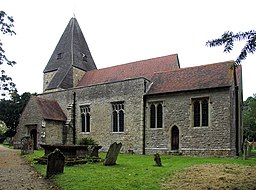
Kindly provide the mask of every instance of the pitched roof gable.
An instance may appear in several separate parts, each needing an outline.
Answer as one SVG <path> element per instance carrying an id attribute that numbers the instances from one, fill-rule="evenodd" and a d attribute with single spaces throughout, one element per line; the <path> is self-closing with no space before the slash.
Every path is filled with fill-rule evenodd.
<path id="1" fill-rule="evenodd" d="M 45 119 L 57 121 L 66 121 L 67 118 L 66 117 L 64 113 L 59 105 L 57 101 L 53 100 L 49 100 L 37 97 L 32 97 L 38 106 L 43 118 Z"/>
<path id="2" fill-rule="evenodd" d="M 72 79 L 73 77 L 72 67 L 75 67 L 85 71 L 96 69 L 96 66 L 93 59 L 88 46 L 85 39 L 80 27 L 76 19 L 77 18 L 71 18 L 58 43 L 49 61 L 44 70 L 44 73 L 56 71 L 55 75 L 47 87 L 47 89 L 62 88 L 68 88 L 73 87 L 73 82 L 71 79 L 68 83 L 62 84 L 66 77 Z"/>
<path id="3" fill-rule="evenodd" d="M 177 53 L 172 55 L 170 55 L 151 59 L 138 61 L 130 63 L 115 66 L 96 70 L 88 71 L 83 77 L 80 81 L 77 86 L 87 86 L 112 82 L 121 81 L 123 80 L 135 78 L 142 77 L 146 78 L 150 80 L 154 74 L 156 72 L 157 72 L 170 69 L 175 69 L 180 67 Z"/>
<path id="4" fill-rule="evenodd" d="M 232 85 L 233 75 L 233 70 L 232 66 L 234 63 L 232 60 L 227 62 L 218 63 L 206 65 L 187 68 L 172 70 L 156 73 L 152 79 L 153 84 L 147 94 L 155 94 L 173 92 L 187 91 L 194 90 L 214 88 L 223 87 L 227 87 Z"/>

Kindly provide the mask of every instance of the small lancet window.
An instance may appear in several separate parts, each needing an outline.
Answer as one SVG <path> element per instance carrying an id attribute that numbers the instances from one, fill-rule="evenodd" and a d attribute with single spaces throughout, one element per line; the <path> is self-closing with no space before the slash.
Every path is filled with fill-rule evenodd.
<path id="1" fill-rule="evenodd" d="M 150 107 L 150 128 L 155 128 L 155 124 L 156 120 L 155 115 L 155 106 L 153 103 Z"/>
<path id="2" fill-rule="evenodd" d="M 208 126 L 208 100 L 204 99 L 202 102 L 202 126 Z"/>
<path id="3" fill-rule="evenodd" d="M 200 102 L 199 101 L 195 101 L 194 104 L 194 127 L 199 127 L 200 125 Z"/>
<path id="4" fill-rule="evenodd" d="M 57 56 L 57 60 L 62 59 L 63 53 L 58 53 Z"/>
<path id="5" fill-rule="evenodd" d="M 157 109 L 157 128 L 162 128 L 163 117 L 162 104 L 158 104 Z"/>
<path id="6" fill-rule="evenodd" d="M 85 115 L 83 112 L 81 115 L 82 128 L 81 129 L 82 132 L 86 132 L 85 128 L 86 124 L 85 121 L 86 123 Z"/>
<path id="7" fill-rule="evenodd" d="M 119 112 L 119 132 L 123 132 L 124 130 L 124 112 L 125 111 L 121 110 Z"/>
<path id="8" fill-rule="evenodd" d="M 81 53 L 82 57 L 82 61 L 88 62 L 87 61 L 87 55 L 83 53 Z"/>
<path id="9" fill-rule="evenodd" d="M 117 115 L 118 117 L 117 111 L 113 111 L 113 132 L 118 132 L 118 118 Z"/>

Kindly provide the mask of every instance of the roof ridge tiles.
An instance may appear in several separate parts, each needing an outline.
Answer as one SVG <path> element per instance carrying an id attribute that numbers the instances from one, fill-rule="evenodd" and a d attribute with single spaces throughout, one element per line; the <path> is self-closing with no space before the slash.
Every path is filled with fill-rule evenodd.
<path id="1" fill-rule="evenodd" d="M 196 90 L 210 88 L 214 88 L 231 86 L 233 78 L 232 72 L 233 73 L 231 65 L 235 61 L 226 61 L 224 62 L 214 63 L 210 64 L 191 67 L 182 68 L 178 69 L 164 71 L 156 73 L 154 75 L 152 78 L 153 85 L 152 86 L 147 94 L 155 94 L 171 92 L 177 92 L 191 90 Z"/>
<path id="2" fill-rule="evenodd" d="M 133 64 L 141 62 L 146 62 L 146 63 L 150 61 L 157 60 L 162 58 L 174 56 L 178 56 L 178 54 L 171 54 L 169 55 L 161 56 L 153 58 L 138 60 L 139 61 L 134 61 L 121 64 L 111 66 L 102 68 L 98 68 L 97 70 L 102 70 L 111 68 L 116 67 L 120 67 L 125 66 L 131 64 Z M 90 70 L 93 71 L 97 71 L 95 70 Z"/>
<path id="3" fill-rule="evenodd" d="M 227 63 L 225 64 L 232 63 L 236 63 L 232 60 L 228 61 L 226 61 L 220 62 L 212 63 L 201 65 L 191 66 L 182 68 L 178 68 L 165 70 L 155 72 L 155 74 L 158 74 L 172 72 L 176 72 L 188 69 L 189 70 L 192 68 L 207 67 L 209 67 L 215 65 L 222 64 Z"/>
<path id="4" fill-rule="evenodd" d="M 178 56 L 177 54 L 170 54 L 172 55 L 168 55 L 160 57 L 143 60 L 128 63 L 100 69 L 90 71 L 86 72 L 82 79 L 79 82 L 77 86 L 87 86 L 102 83 L 106 83 L 125 80 L 125 79 L 129 79 L 141 77 L 147 78 L 149 80 L 151 79 L 156 71 L 178 68 L 179 67 Z"/>

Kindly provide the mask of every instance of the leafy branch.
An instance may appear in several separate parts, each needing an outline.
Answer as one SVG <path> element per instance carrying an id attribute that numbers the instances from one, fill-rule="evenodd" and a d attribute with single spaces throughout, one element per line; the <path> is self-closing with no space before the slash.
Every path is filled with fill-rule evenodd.
<path id="1" fill-rule="evenodd" d="M 8 16 L 4 11 L 0 11 L 0 30 L 3 35 L 5 34 L 14 35 L 16 34 L 13 29 L 14 25 L 14 21 L 13 17 Z M 1 70 L 0 77 L 0 88 L 1 96 L 5 96 L 7 91 L 8 92 L 11 93 L 16 91 L 16 85 L 12 82 L 12 78 L 7 76 L 4 70 Z M 12 66 L 16 64 L 16 62 L 8 59 L 5 54 L 5 50 L 3 48 L 3 44 L 0 39 L 0 65 L 1 65 L 5 63 L 8 65 Z"/>
<path id="2" fill-rule="evenodd" d="M 240 54 L 236 60 L 236 64 L 240 64 L 242 61 L 246 59 L 248 54 L 253 54 L 256 50 L 256 31 L 254 30 L 249 30 L 251 31 L 234 33 L 230 31 L 225 32 L 220 38 L 212 40 L 206 42 L 206 46 L 212 47 L 225 45 L 224 46 L 224 52 L 227 53 L 231 52 L 233 49 L 235 40 L 236 41 L 246 41 L 246 43 L 240 53 Z"/>

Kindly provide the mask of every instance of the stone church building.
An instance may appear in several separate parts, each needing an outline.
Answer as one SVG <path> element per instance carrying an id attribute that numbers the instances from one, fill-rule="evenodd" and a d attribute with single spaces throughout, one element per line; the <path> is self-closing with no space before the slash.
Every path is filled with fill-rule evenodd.
<path id="1" fill-rule="evenodd" d="M 29 136 L 33 139 L 34 147 L 39 149 L 41 144 L 74 144 L 84 137 L 91 138 L 102 146 L 102 151 L 107 151 L 112 142 L 122 142 L 122 152 L 131 152 L 143 154 L 179 152 L 185 155 L 220 156 L 234 156 L 240 153 L 242 141 L 242 73 L 241 66 L 235 66 L 234 61 L 229 61 L 187 68 L 180 68 L 180 63 L 177 54 L 170 55 L 99 69 L 97 68 L 76 18 L 71 18 L 44 70 L 43 94 L 31 97 L 22 114 L 14 141 L 15 148 L 20 148 L 22 137 Z"/>

